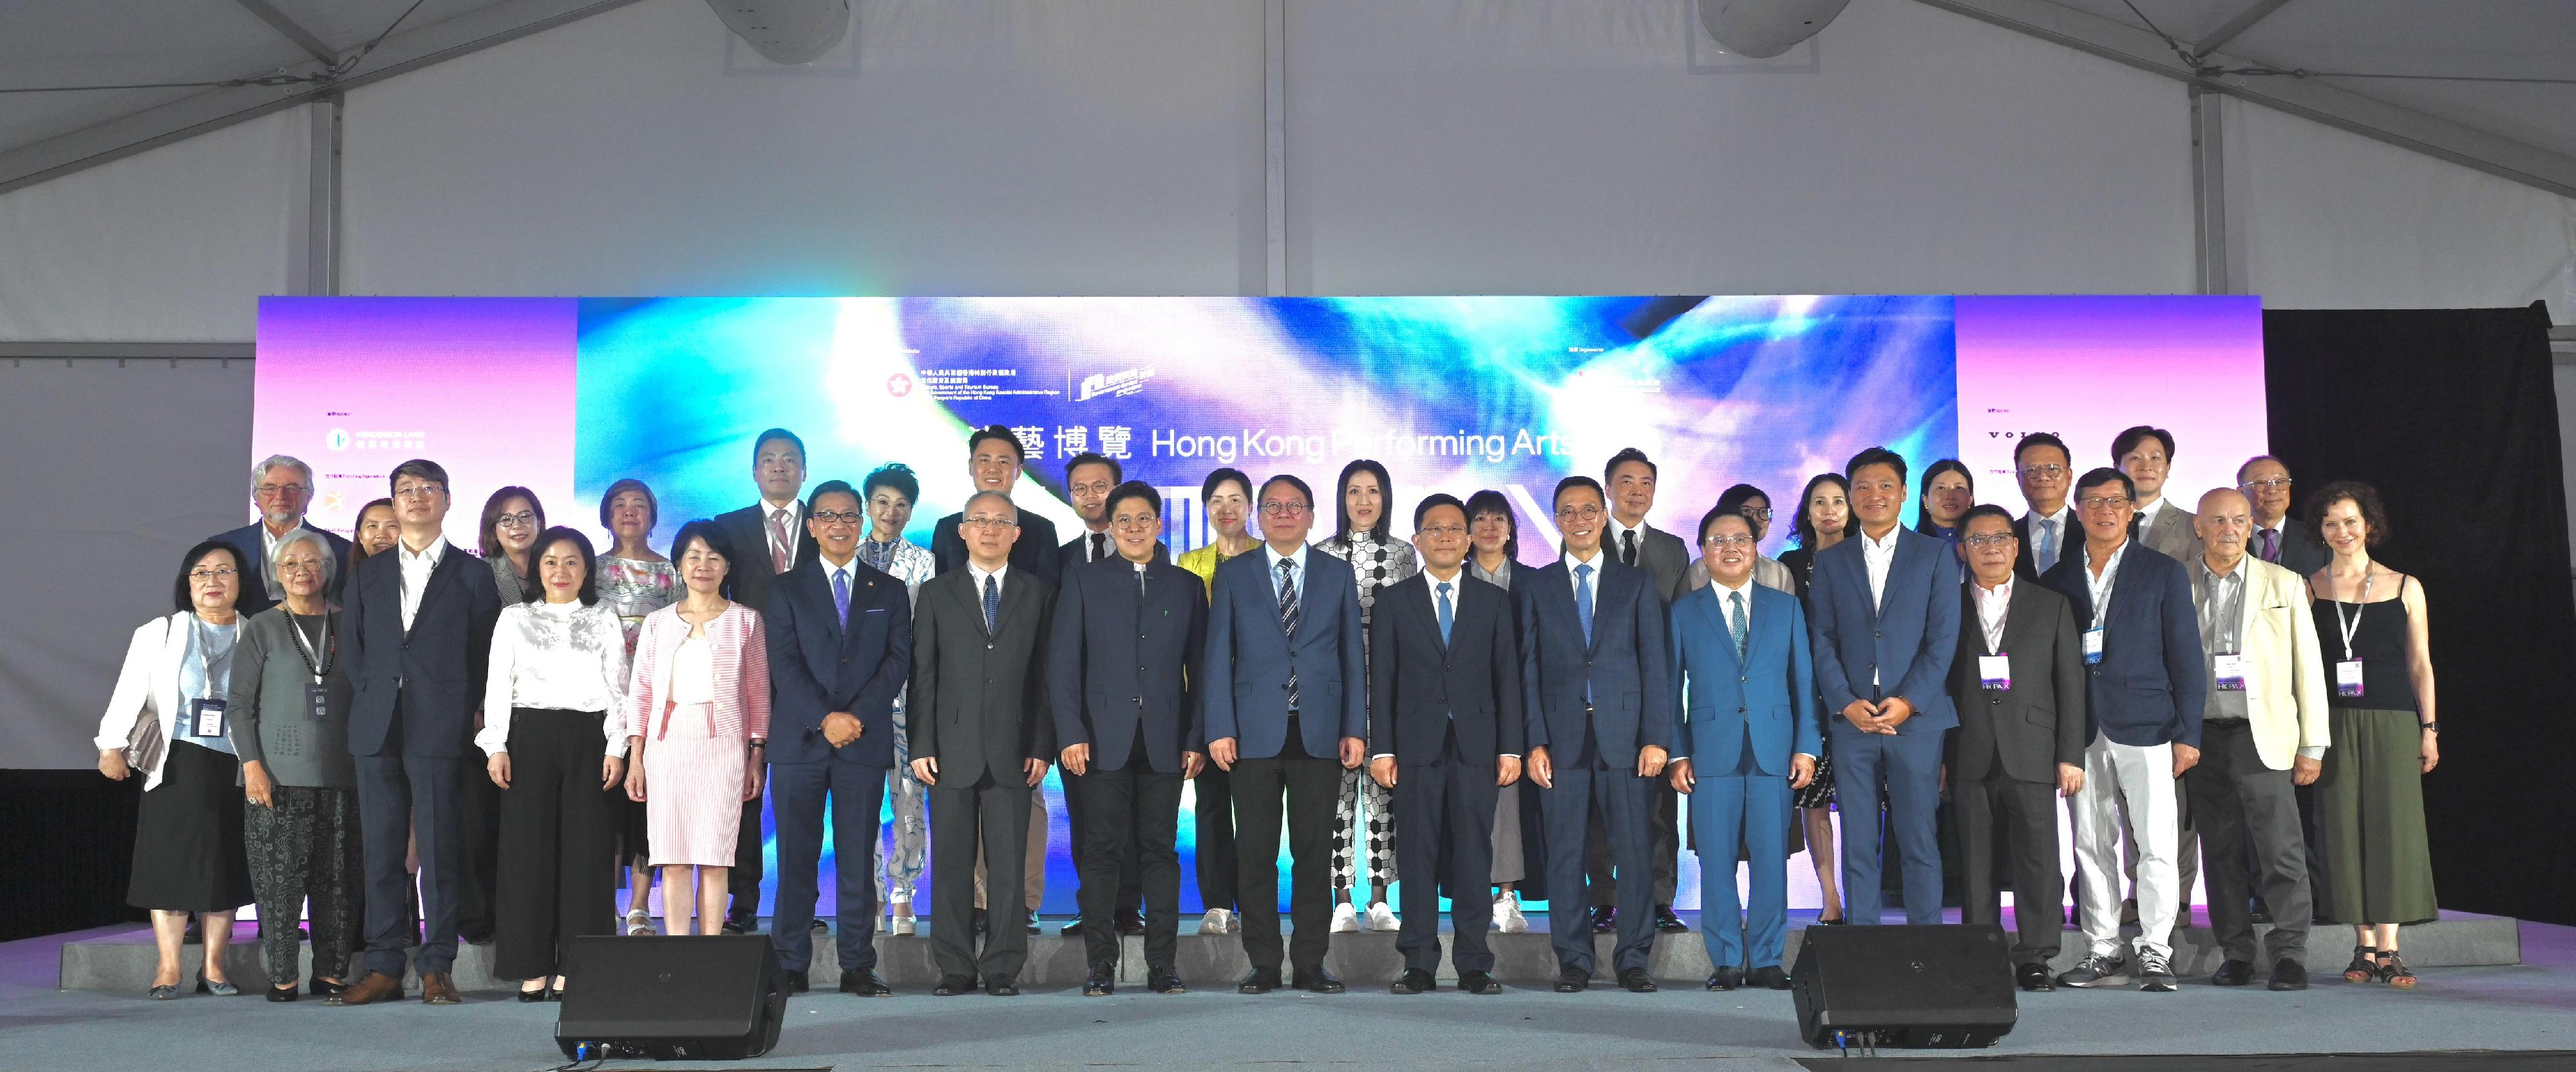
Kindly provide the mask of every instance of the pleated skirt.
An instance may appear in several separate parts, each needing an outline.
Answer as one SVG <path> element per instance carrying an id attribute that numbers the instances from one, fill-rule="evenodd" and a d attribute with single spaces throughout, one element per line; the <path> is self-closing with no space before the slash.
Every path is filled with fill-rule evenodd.
<path id="1" fill-rule="evenodd" d="M 2315 792 L 2325 868 L 2323 906 L 2336 924 L 2402 924 L 2426 922 L 2438 916 L 2423 807 L 2420 722 L 2417 712 L 2338 707 L 2330 711 L 2331 740 Z"/>

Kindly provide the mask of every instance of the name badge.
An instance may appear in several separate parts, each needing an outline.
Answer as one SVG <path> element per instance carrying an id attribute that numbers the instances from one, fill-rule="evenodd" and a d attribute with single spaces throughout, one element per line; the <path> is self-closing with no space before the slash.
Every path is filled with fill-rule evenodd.
<path id="1" fill-rule="evenodd" d="M 2364 696 L 2362 659 L 2350 659 L 2336 663 L 2336 691 L 2338 696 L 2349 698 Z"/>
<path id="2" fill-rule="evenodd" d="M 1978 656 L 1978 667 L 1982 688 L 1991 691 L 2008 691 L 2011 687 L 2010 667 L 2008 654 Z"/>
<path id="3" fill-rule="evenodd" d="M 306 720 L 310 722 L 321 722 L 335 717 L 336 713 L 330 710 L 331 695 L 327 686 L 320 684 L 309 684 L 305 687 L 306 705 Z"/>
<path id="4" fill-rule="evenodd" d="M 2085 631 L 2082 640 L 2084 661 L 2088 664 L 2098 664 L 2102 661 L 2104 638 L 2103 628 L 2096 627 Z"/>
<path id="5" fill-rule="evenodd" d="M 193 727 L 191 735 L 203 738 L 217 738 L 225 736 L 227 701 L 222 699 L 200 698 L 190 700 L 189 715 Z"/>
<path id="6" fill-rule="evenodd" d="M 2221 691 L 2244 691 L 2247 686 L 2247 659 L 2242 653 L 2221 653 L 2214 656 L 2216 688 Z"/>

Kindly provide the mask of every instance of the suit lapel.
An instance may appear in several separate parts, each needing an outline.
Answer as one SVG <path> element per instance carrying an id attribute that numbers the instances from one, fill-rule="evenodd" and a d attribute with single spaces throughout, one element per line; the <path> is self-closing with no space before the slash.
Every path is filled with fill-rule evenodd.
<path id="1" fill-rule="evenodd" d="M 413 619 L 415 625 L 459 579 L 459 571 L 467 566 L 467 556 L 452 545 L 441 556 L 424 586 L 424 590 L 415 608 Z M 395 572 L 397 601 L 399 599 L 400 563 L 397 559 Z M 486 560 L 472 559 L 473 568 L 489 568 Z"/>
<path id="2" fill-rule="evenodd" d="M 2033 621 L 2037 614 L 2032 605 L 2037 596 L 2024 590 L 2025 580 L 2015 579 L 2013 592 L 2007 603 L 2002 651 L 1987 649 L 1982 653 L 1990 655 L 2007 653 L 2019 644 L 2019 640 L 2031 634 L 2033 630 L 2047 627 L 2045 623 Z M 1969 608 L 1970 616 L 1963 624 L 1977 623 L 1980 638 L 1983 634 L 1981 622 L 1975 615 L 1975 608 L 1973 602 Z M 1986 648 L 1981 639 L 1980 648 Z"/>
<path id="3" fill-rule="evenodd" d="M 818 561 L 811 573 L 815 580 L 800 584 L 795 583 L 801 575 L 791 566 L 790 574 L 782 579 L 801 591 L 790 598 L 804 598 L 816 602 L 819 615 L 826 624 L 826 633 L 836 647 L 843 641 L 848 631 L 846 622 L 842 620 L 832 594 L 829 573 Z M 858 590 L 854 584 L 852 594 L 854 609 L 857 602 Z"/>

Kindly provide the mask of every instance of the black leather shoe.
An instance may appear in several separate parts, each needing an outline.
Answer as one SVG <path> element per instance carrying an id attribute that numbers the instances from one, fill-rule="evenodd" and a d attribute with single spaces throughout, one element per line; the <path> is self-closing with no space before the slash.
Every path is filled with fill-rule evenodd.
<path id="1" fill-rule="evenodd" d="M 1657 991 L 1657 985 L 1648 975 L 1644 969 L 1629 969 L 1619 973 L 1619 984 L 1628 991 L 1634 993 L 1652 993 Z"/>
<path id="2" fill-rule="evenodd" d="M 966 976 L 943 976 L 932 990 L 933 996 L 958 996 L 975 992 L 977 988 L 975 980 Z"/>
<path id="3" fill-rule="evenodd" d="M 1595 933 L 1610 933 L 1616 929 L 1616 915 L 1614 906 L 1603 905 L 1592 907 L 1590 917 L 1591 930 Z"/>
<path id="4" fill-rule="evenodd" d="M 2212 985 L 2224 987 L 2242 987 L 2250 984 L 2252 980 L 2252 964 L 2246 960 L 2227 959 L 2213 974 L 2210 981 Z"/>
<path id="5" fill-rule="evenodd" d="M 1187 988 L 1174 969 L 1167 967 L 1149 968 L 1147 986 L 1150 991 L 1157 994 L 1178 994 L 1187 992 Z"/>
<path id="6" fill-rule="evenodd" d="M 1070 936 L 1077 936 L 1082 934 L 1083 919 L 1078 915 L 1062 926 L 1059 931 L 1059 935 Z"/>
<path id="7" fill-rule="evenodd" d="M 810 977 L 806 971 L 781 971 L 778 982 L 778 989 L 785 994 L 798 994 L 810 992 L 811 987 Z"/>
<path id="8" fill-rule="evenodd" d="M 721 933 L 731 935 L 740 935 L 750 933 L 755 921 L 750 917 L 739 915 L 728 915 L 720 927 Z"/>
<path id="9" fill-rule="evenodd" d="M 1460 974 L 1457 985 L 1461 992 L 1480 995 L 1492 995 L 1501 993 L 1503 988 L 1497 979 L 1490 972 L 1470 971 Z"/>
<path id="10" fill-rule="evenodd" d="M 1345 992 L 1346 988 L 1343 982 L 1319 966 L 1311 971 L 1297 971 L 1292 973 L 1292 988 L 1319 994 L 1337 994 Z"/>
<path id="11" fill-rule="evenodd" d="M 1732 991 L 1737 989 L 1743 984 L 1743 976 L 1740 969 L 1730 966 L 1716 968 L 1708 979 L 1706 989 L 1713 991 Z"/>
<path id="12" fill-rule="evenodd" d="M 1122 935 L 1142 935 L 1145 931 L 1145 923 L 1140 912 L 1131 911 L 1119 916 L 1116 926 L 1118 932 Z"/>
<path id="13" fill-rule="evenodd" d="M 287 986 L 280 987 L 272 986 L 267 992 L 267 999 L 271 1002 L 293 1002 L 300 999 L 301 989 L 290 982 Z"/>
<path id="14" fill-rule="evenodd" d="M 2046 964 L 2037 963 L 2024 963 L 2015 968 L 2016 982 L 2020 989 L 2027 992 L 2052 992 L 2057 988 Z"/>
<path id="15" fill-rule="evenodd" d="M 547 999 L 547 988 L 542 987 L 534 991 L 523 989 L 516 991 L 516 1000 L 521 1003 L 544 1003 Z"/>
<path id="16" fill-rule="evenodd" d="M 1012 976 L 994 975 L 987 978 L 985 982 L 985 991 L 988 995 L 998 997 L 1019 996 L 1021 992 Z"/>
<path id="17" fill-rule="evenodd" d="M 1654 928 L 1657 932 L 1670 933 L 1683 933 L 1689 930 L 1686 924 L 1679 920 L 1669 905 L 1656 905 L 1655 909 Z"/>
<path id="18" fill-rule="evenodd" d="M 810 933 L 817 936 L 828 935 L 830 926 L 827 921 L 818 918 L 813 920 L 810 926 Z"/>
<path id="19" fill-rule="evenodd" d="M 1037 913 L 1033 908 L 1024 911 L 1024 925 L 1026 933 L 1034 935 L 1042 932 Z"/>
<path id="20" fill-rule="evenodd" d="M 336 995 L 348 985 L 344 982 L 337 983 L 328 981 L 316 976 L 309 979 L 307 992 L 312 995 L 328 997 Z"/>
<path id="21" fill-rule="evenodd" d="M 1238 993 L 1251 995 L 1266 994 L 1283 985 L 1279 973 L 1275 968 L 1267 969 L 1255 968 L 1238 984 Z"/>
<path id="22" fill-rule="evenodd" d="M 2295 959 L 2285 958 L 2276 962 L 2267 987 L 2273 991 L 2300 991 L 2308 988 L 2308 977 L 2304 964 Z"/>
<path id="23" fill-rule="evenodd" d="M 892 997 L 892 992 L 888 984 L 875 972 L 850 969 L 844 969 L 841 973 L 837 991 L 865 998 Z"/>
<path id="24" fill-rule="evenodd" d="M 1114 968 L 1104 965 L 1097 965 L 1089 970 L 1082 992 L 1084 997 L 1098 997 L 1109 996 L 1114 993 Z"/>
<path id="25" fill-rule="evenodd" d="M 1560 993 L 1581 993 L 1588 988 L 1590 973 L 1576 968 L 1565 968 L 1560 970 L 1553 987 L 1554 991 Z"/>
<path id="26" fill-rule="evenodd" d="M 1792 988 L 1792 981 L 1784 969 L 1777 965 L 1767 965 L 1753 970 L 1747 978 L 1748 985 L 1759 988 L 1774 990 L 1788 990 Z"/>
<path id="27" fill-rule="evenodd" d="M 1415 969 L 1406 969 L 1394 980 L 1390 988 L 1391 993 L 1399 995 L 1415 995 L 1429 992 L 1436 988 L 1436 980 L 1431 973 Z"/>

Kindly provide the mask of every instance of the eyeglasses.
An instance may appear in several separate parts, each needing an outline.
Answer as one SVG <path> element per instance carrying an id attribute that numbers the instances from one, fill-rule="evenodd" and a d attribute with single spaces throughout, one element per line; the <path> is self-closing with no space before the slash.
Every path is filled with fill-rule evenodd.
<path id="1" fill-rule="evenodd" d="M 2023 478 L 2036 480 L 2043 479 L 2052 480 L 2062 478 L 2070 471 L 2066 465 L 2053 464 L 2037 464 L 2020 467 L 2018 471 Z"/>
<path id="2" fill-rule="evenodd" d="M 862 520 L 862 515 L 856 512 L 828 511 L 814 511 L 809 516 L 814 520 L 827 526 L 838 524 L 856 524 Z"/>
<path id="3" fill-rule="evenodd" d="M 2015 544 L 2016 539 L 2010 532 L 2000 533 L 1982 534 L 1964 537 L 1960 542 L 1973 549 L 1983 549 L 1991 547 L 2008 549 Z"/>
<path id="4" fill-rule="evenodd" d="M 1720 550 L 1751 546 L 1756 542 L 1750 535 L 1736 534 L 1709 537 L 1703 542 L 1709 547 Z"/>
<path id="5" fill-rule="evenodd" d="M 425 483 L 395 489 L 392 497 L 404 499 L 428 499 L 445 492 L 443 485 L 432 483 Z"/>
<path id="6" fill-rule="evenodd" d="M 235 576 L 239 571 L 231 567 L 221 567 L 209 569 L 202 568 L 191 571 L 188 575 L 192 581 L 199 583 L 212 583 Z"/>
<path id="7" fill-rule="evenodd" d="M 1077 494 L 1105 494 L 1116 486 L 1107 480 L 1089 482 L 1069 484 L 1068 491 Z"/>
<path id="8" fill-rule="evenodd" d="M 1267 516 L 1280 517 L 1295 516 L 1308 510 L 1309 505 L 1303 502 L 1283 501 L 1268 501 L 1260 504 L 1260 511 Z"/>
<path id="9" fill-rule="evenodd" d="M 1556 510 L 1556 516 L 1562 519 L 1579 520 L 1589 522 L 1599 520 L 1605 511 L 1598 505 L 1586 505 L 1579 507 L 1561 507 Z"/>
<path id="10" fill-rule="evenodd" d="M 1014 528 L 1018 527 L 1015 520 L 1001 518 L 983 517 L 964 518 L 961 523 L 964 527 L 992 530 Z"/>
<path id="11" fill-rule="evenodd" d="M 537 519 L 534 511 L 523 511 L 498 515 L 495 519 L 496 526 L 524 527 L 532 527 Z"/>
<path id="12" fill-rule="evenodd" d="M 2119 509 L 2130 505 L 2133 500 L 2126 496 L 2094 496 L 2078 500 L 2080 506 L 2088 510 Z"/>
<path id="13" fill-rule="evenodd" d="M 1751 519 L 1767 522 L 1773 518 L 1774 512 L 1772 508 L 1757 508 L 1745 507 L 1738 511 Z"/>
<path id="14" fill-rule="evenodd" d="M 296 557 L 282 560 L 278 562 L 276 568 L 280 574 L 292 571 L 302 571 L 317 570 L 321 568 L 321 560 L 317 558 L 303 557 Z"/>
<path id="15" fill-rule="evenodd" d="M 1115 527 L 1137 529 L 1149 527 L 1160 520 L 1159 515 L 1131 514 L 1122 514 L 1111 518 L 1111 524 Z"/>
<path id="16" fill-rule="evenodd" d="M 290 491 L 309 494 L 310 489 L 309 485 L 299 484 L 261 484 L 254 489 L 256 494 L 262 497 L 274 497 Z"/>
<path id="17" fill-rule="evenodd" d="M 1429 537 L 1456 537 L 1463 536 L 1467 531 L 1464 526 L 1443 524 L 1426 526 L 1418 530 L 1418 534 Z"/>
<path id="18" fill-rule="evenodd" d="M 2288 476 L 2277 478 L 2268 478 L 2246 481 L 2238 486 L 2242 489 L 2258 489 L 2266 491 L 2276 491 L 2289 489 L 2293 482 Z"/>

